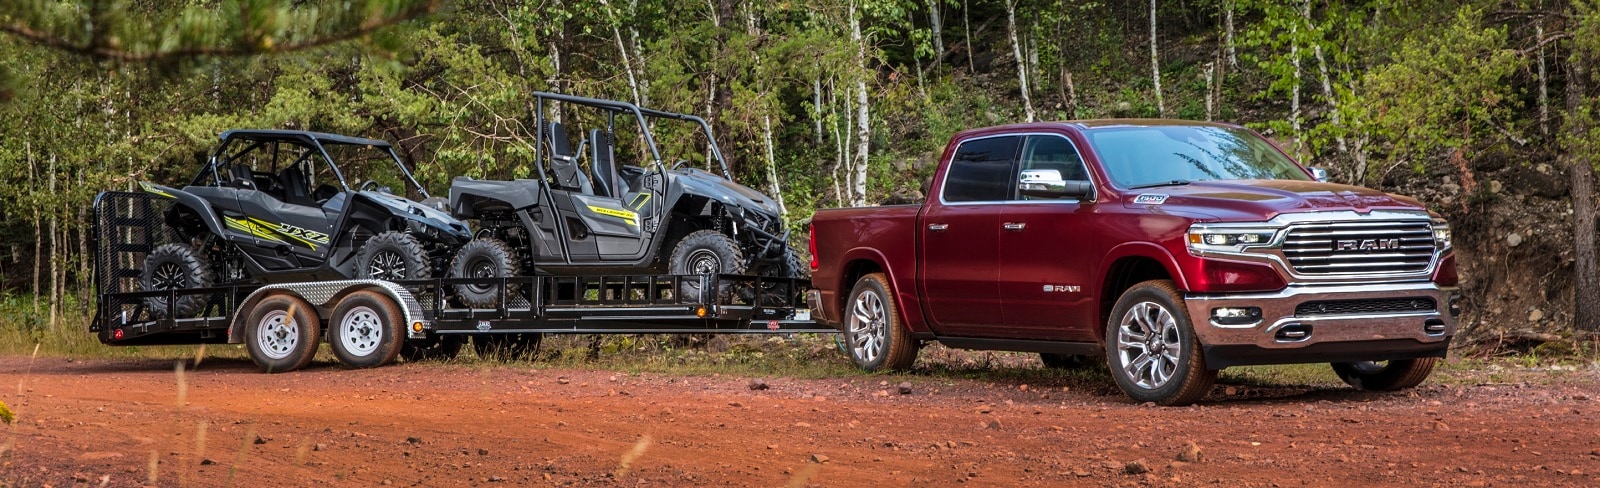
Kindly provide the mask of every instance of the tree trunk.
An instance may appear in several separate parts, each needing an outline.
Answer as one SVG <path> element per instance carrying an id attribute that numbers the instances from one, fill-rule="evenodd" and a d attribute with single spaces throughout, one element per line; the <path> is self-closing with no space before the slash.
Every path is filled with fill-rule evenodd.
<path id="1" fill-rule="evenodd" d="M 1536 26 L 1536 39 L 1539 44 L 1537 52 L 1538 96 L 1540 130 L 1542 135 L 1549 136 L 1549 107 L 1547 73 L 1544 42 L 1544 31 L 1541 20 Z"/>
<path id="2" fill-rule="evenodd" d="M 1290 34 L 1290 60 L 1292 64 L 1294 83 L 1291 90 L 1291 109 L 1290 120 L 1292 136 L 1294 140 L 1294 155 L 1297 160 L 1306 161 L 1301 128 L 1301 86 L 1303 82 L 1303 77 L 1300 60 L 1298 36 L 1298 22 L 1291 25 Z"/>
<path id="3" fill-rule="evenodd" d="M 1594 170 L 1590 155 L 1570 146 L 1566 151 L 1571 175 L 1571 190 L 1573 205 L 1573 220 L 1572 224 L 1575 256 L 1574 271 L 1574 326 L 1577 330 L 1600 333 L 1600 268 L 1596 253 L 1596 214 L 1594 192 Z M 1569 72 L 1567 78 L 1567 113 L 1577 121 L 1569 124 L 1569 129 L 1574 139 L 1582 137 L 1588 130 L 1577 116 L 1586 98 L 1584 81 L 1588 75 L 1582 54 L 1574 52 L 1569 63 Z"/>
<path id="4" fill-rule="evenodd" d="M 1215 101 L 1213 88 L 1215 84 L 1215 79 L 1216 67 L 1214 62 L 1209 62 L 1205 65 L 1204 74 L 1206 87 L 1205 108 L 1205 119 L 1211 122 L 1214 118 L 1214 111 Z"/>
<path id="5" fill-rule="evenodd" d="M 34 229 L 35 245 L 32 288 L 32 308 L 33 316 L 37 317 L 39 313 L 39 296 L 41 291 L 40 286 L 42 271 L 43 238 L 42 231 L 42 216 L 39 210 L 39 205 L 36 197 L 32 203 L 34 219 Z M 29 165 L 29 181 L 36 181 L 36 169 L 30 142 L 25 141 L 25 149 Z"/>
<path id="6" fill-rule="evenodd" d="M 822 112 L 822 95 L 821 76 L 818 75 L 813 78 L 813 100 L 812 115 L 814 123 L 814 134 L 815 144 L 820 145 L 823 141 Z"/>
<path id="7" fill-rule="evenodd" d="M 1321 86 L 1330 110 L 1330 120 L 1335 127 L 1342 129 L 1342 124 L 1338 101 L 1334 92 L 1328 67 L 1323 52 L 1320 40 L 1312 48 L 1319 67 Z M 1348 153 L 1348 146 L 1346 138 L 1341 131 L 1335 131 L 1336 144 L 1341 153 Z M 1302 14 L 1307 23 L 1308 27 L 1312 25 L 1312 20 L 1309 0 L 1303 3 Z"/>
<path id="8" fill-rule="evenodd" d="M 944 45 L 942 39 L 942 21 L 940 9 L 940 0 L 928 0 L 930 21 L 935 51 L 934 62 L 935 67 L 940 65 L 945 52 Z"/>
<path id="9" fill-rule="evenodd" d="M 638 84 L 640 93 L 638 105 L 646 106 L 650 105 L 649 94 L 649 80 L 643 77 L 646 66 L 645 55 L 635 21 L 629 24 L 630 41 L 632 48 L 633 57 L 639 64 L 638 70 L 640 77 Z M 629 0 L 629 12 L 635 19 L 638 15 L 637 0 Z"/>
<path id="10" fill-rule="evenodd" d="M 780 215 L 787 216 L 786 206 L 776 167 L 775 151 L 773 139 L 773 132 L 770 114 L 763 113 L 763 135 L 766 153 L 769 185 L 771 196 L 775 199 L 780 211 Z"/>
<path id="11" fill-rule="evenodd" d="M 619 28 L 613 14 L 613 21 L 612 30 L 619 55 L 622 61 L 625 74 L 632 96 L 632 100 L 635 105 L 643 105 L 640 88 L 632 66 L 629 54 Z"/>
<path id="12" fill-rule="evenodd" d="M 1237 67 L 1238 63 L 1234 39 L 1235 31 L 1234 22 L 1235 0 L 1225 0 L 1225 41 L 1228 60 L 1231 67 Z"/>
<path id="13" fill-rule="evenodd" d="M 1025 110 L 1025 117 L 1027 122 L 1034 122 L 1036 114 L 1030 98 L 1028 66 L 1022 54 L 1016 27 L 1015 16 L 1016 0 L 1008 0 L 1005 4 L 1007 15 L 1009 37 L 1017 67 L 1017 71 L 1021 94 Z"/>
<path id="14" fill-rule="evenodd" d="M 1155 95 L 1159 116 L 1166 117 L 1162 91 L 1160 65 L 1158 54 L 1157 19 L 1157 0 L 1150 0 L 1150 54 L 1152 69 L 1152 73 Z"/>
<path id="15" fill-rule="evenodd" d="M 965 37 L 965 43 L 969 64 L 969 73 L 976 75 L 974 52 L 973 50 L 970 26 L 970 17 L 968 4 L 967 0 L 963 0 L 963 22 Z"/>
<path id="16" fill-rule="evenodd" d="M 852 32 L 852 39 L 857 45 L 856 67 L 857 75 L 856 85 L 857 111 L 857 151 L 853 177 L 851 183 L 853 189 L 855 206 L 865 206 L 870 144 L 869 103 L 867 88 L 867 78 L 870 74 L 866 69 L 867 43 L 863 36 L 857 6 L 853 1 L 849 9 L 849 15 Z"/>
<path id="17" fill-rule="evenodd" d="M 61 260 L 60 254 L 61 246 L 58 238 L 59 210 L 55 205 L 51 205 L 49 221 L 50 253 L 50 261 L 49 322 L 50 329 L 54 330 L 58 313 L 59 293 L 61 286 L 61 274 L 60 270 Z M 55 200 L 57 193 L 57 158 L 53 153 L 50 158 L 49 169 L 50 174 L 48 188 L 50 197 Z"/>

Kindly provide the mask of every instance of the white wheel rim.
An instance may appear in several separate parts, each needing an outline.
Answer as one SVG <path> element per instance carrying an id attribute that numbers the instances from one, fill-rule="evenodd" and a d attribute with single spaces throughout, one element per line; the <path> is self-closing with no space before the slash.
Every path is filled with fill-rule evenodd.
<path id="1" fill-rule="evenodd" d="M 878 293 L 872 290 L 867 290 L 857 296 L 853 304 L 850 319 L 850 335 L 852 349 L 856 357 L 863 363 L 873 363 L 882 355 L 887 329 L 887 319 L 882 298 Z"/>
<path id="2" fill-rule="evenodd" d="M 294 321 L 285 310 L 272 310 L 264 315 L 258 324 L 256 338 L 259 348 L 264 356 L 273 359 L 283 359 L 291 355 L 300 341 L 299 329 Z"/>
<path id="3" fill-rule="evenodd" d="M 1140 302 L 1131 307 L 1121 319 L 1116 333 L 1118 363 L 1122 375 L 1140 388 L 1157 389 L 1167 384 L 1176 374 L 1183 352 L 1183 345 L 1175 316 L 1162 305 L 1152 302 Z"/>
<path id="4" fill-rule="evenodd" d="M 383 338 L 382 323 L 376 311 L 366 306 L 357 306 L 348 311 L 340 320 L 340 342 L 346 351 L 358 356 L 367 356 L 377 349 Z"/>

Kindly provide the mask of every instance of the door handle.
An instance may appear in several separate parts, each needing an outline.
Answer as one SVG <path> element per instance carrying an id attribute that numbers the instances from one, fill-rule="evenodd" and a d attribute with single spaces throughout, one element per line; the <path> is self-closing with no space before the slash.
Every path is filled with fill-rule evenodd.
<path id="1" fill-rule="evenodd" d="M 1003 224 L 1003 228 L 1008 231 L 1019 232 L 1025 229 L 1027 223 L 1013 222 L 1008 222 Z"/>
<path id="2" fill-rule="evenodd" d="M 926 227 L 931 231 L 938 232 L 944 232 L 949 228 L 948 224 L 938 223 L 930 224 Z"/>

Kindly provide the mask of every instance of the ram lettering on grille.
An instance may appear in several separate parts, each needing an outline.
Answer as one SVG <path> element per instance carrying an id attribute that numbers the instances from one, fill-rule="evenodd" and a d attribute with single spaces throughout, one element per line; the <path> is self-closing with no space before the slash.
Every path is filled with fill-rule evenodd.
<path id="1" fill-rule="evenodd" d="M 1369 252 L 1381 250 L 1392 250 L 1399 249 L 1401 245 L 1400 239 L 1354 239 L 1350 240 L 1335 240 L 1334 250 L 1344 252 Z"/>

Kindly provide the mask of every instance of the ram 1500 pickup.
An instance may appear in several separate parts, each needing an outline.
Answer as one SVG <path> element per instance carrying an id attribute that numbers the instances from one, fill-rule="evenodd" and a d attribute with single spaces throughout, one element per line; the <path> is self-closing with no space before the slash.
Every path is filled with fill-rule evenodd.
<path id="1" fill-rule="evenodd" d="M 1255 364 L 1330 363 L 1340 378 L 1359 389 L 1396 390 L 1420 384 L 1447 350 L 1456 328 L 1458 282 L 1448 223 L 1414 199 L 1360 187 L 1327 183 L 1258 134 L 1240 126 L 1172 120 L 1101 120 L 1013 125 L 962 131 L 946 147 L 924 204 L 818 210 L 811 224 L 813 287 L 807 298 L 817 318 L 841 330 L 850 359 L 865 370 L 910 368 L 921 345 L 931 340 L 956 348 L 1038 352 L 1046 366 L 1067 367 L 1103 355 L 1118 386 L 1135 400 L 1167 405 L 1191 404 L 1207 394 L 1220 368 Z"/>

